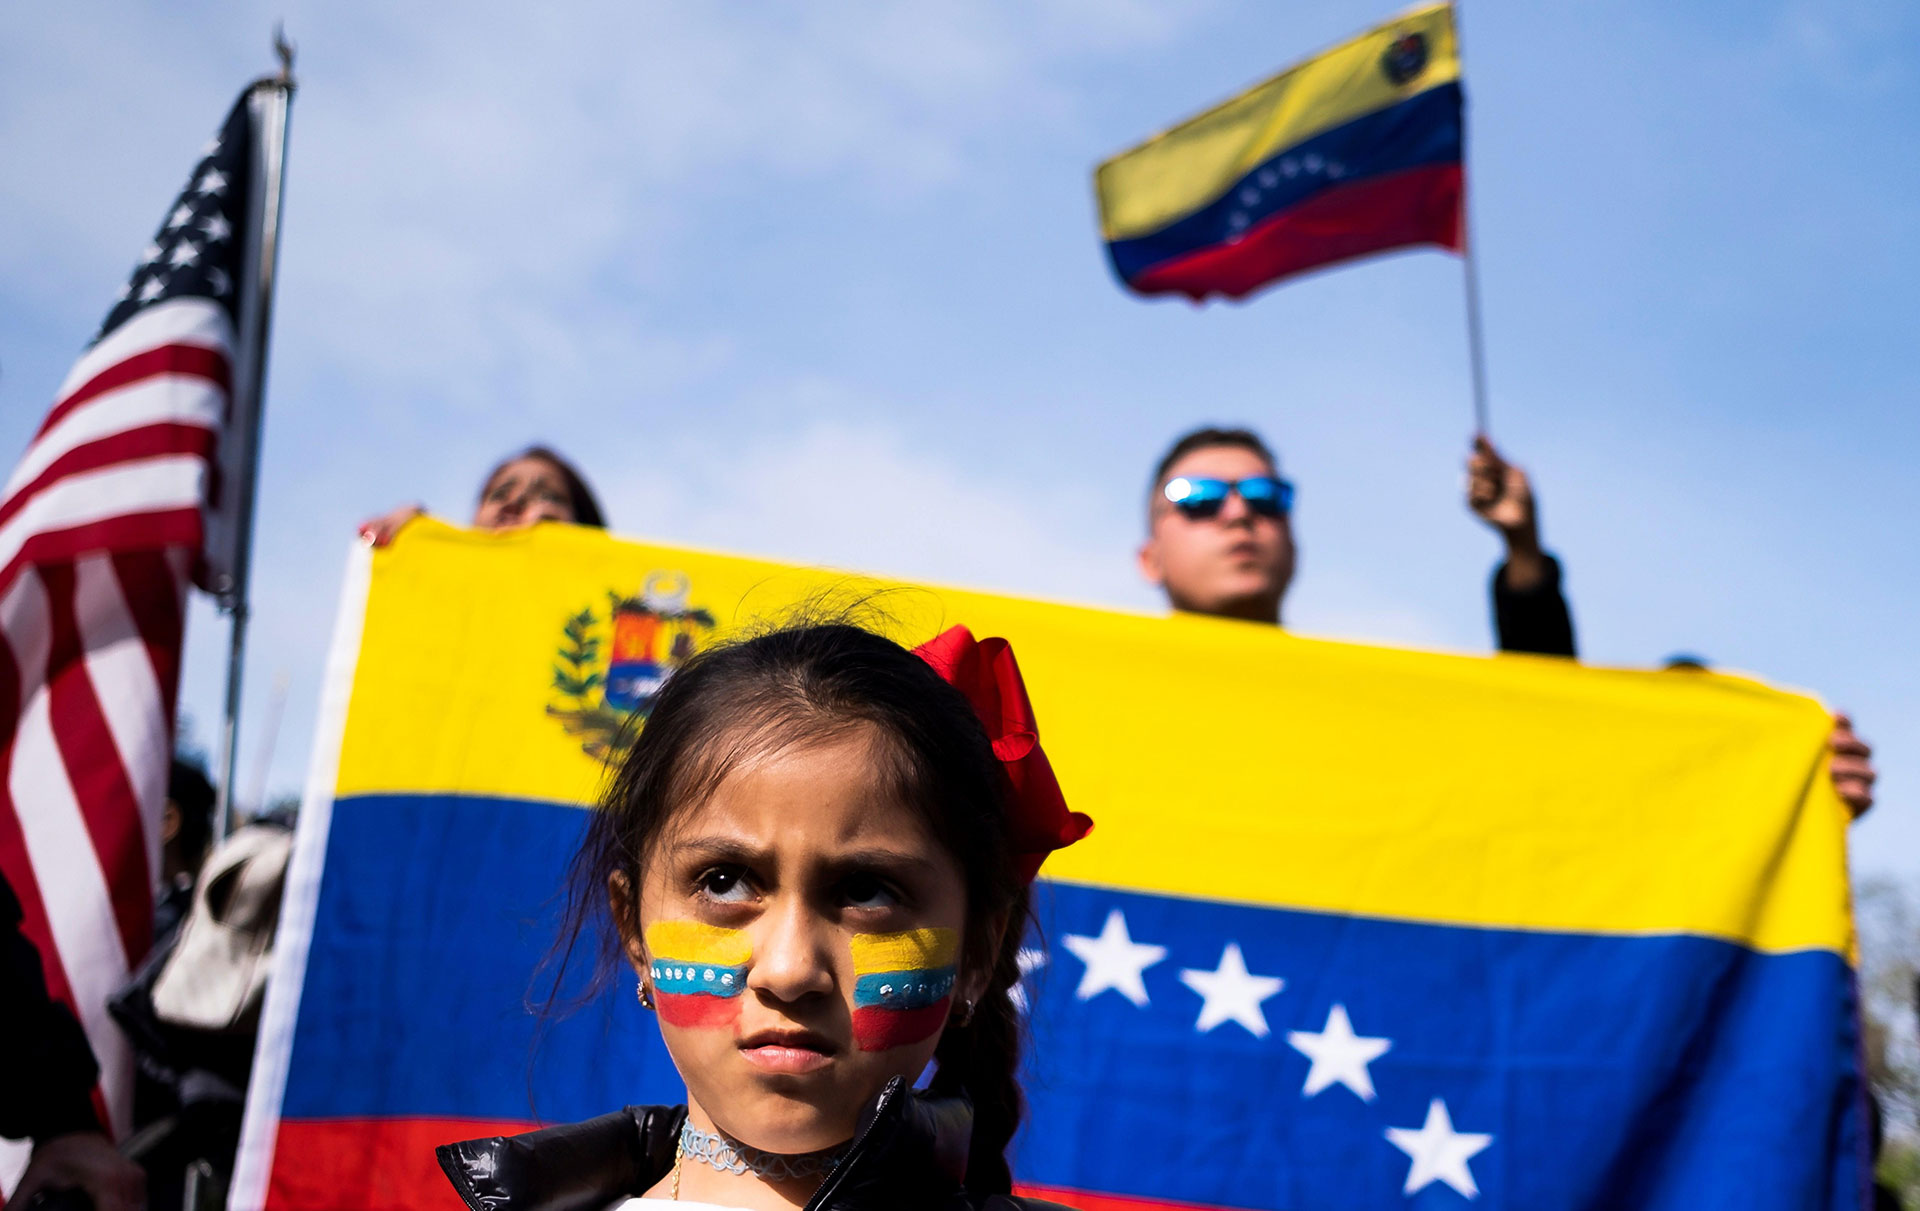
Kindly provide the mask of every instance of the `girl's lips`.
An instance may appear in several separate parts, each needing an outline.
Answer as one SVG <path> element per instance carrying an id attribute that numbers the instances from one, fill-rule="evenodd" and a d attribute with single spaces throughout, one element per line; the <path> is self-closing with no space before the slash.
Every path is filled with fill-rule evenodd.
<path id="1" fill-rule="evenodd" d="M 831 1064 L 834 1058 L 832 1044 L 823 1037 L 808 1031 L 762 1031 L 742 1039 L 739 1044 L 742 1055 L 751 1063 L 769 1073 L 794 1074 L 815 1072 Z"/>
<path id="2" fill-rule="evenodd" d="M 782 1074 L 801 1074 L 819 1071 L 832 1063 L 834 1058 L 831 1054 L 807 1047 L 766 1044 L 741 1048 L 741 1053 L 749 1062 L 767 1072 Z"/>

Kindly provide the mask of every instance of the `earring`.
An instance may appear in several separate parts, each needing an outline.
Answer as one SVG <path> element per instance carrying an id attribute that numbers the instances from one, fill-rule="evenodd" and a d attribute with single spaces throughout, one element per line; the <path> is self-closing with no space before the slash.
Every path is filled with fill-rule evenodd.
<path id="1" fill-rule="evenodd" d="M 961 1003 L 960 1010 L 955 1019 L 956 1025 L 963 1028 L 971 1024 L 975 1012 L 976 1004 L 974 1000 L 969 999 Z"/>
<path id="2" fill-rule="evenodd" d="M 641 979 L 636 986 L 636 996 L 642 1007 L 649 1011 L 655 1011 L 656 1007 L 652 991 L 645 981 Z"/>

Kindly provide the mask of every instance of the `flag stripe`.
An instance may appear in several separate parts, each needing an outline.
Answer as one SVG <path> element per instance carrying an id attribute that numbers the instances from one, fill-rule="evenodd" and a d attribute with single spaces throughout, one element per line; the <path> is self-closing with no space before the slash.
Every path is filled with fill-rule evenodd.
<path id="1" fill-rule="evenodd" d="M 1393 248 L 1426 244 L 1457 250 L 1462 244 L 1460 227 L 1462 176 L 1459 164 L 1442 164 L 1378 177 L 1324 192 L 1304 204 L 1272 216 L 1247 232 L 1238 243 L 1208 246 L 1142 270 L 1126 283 L 1140 294 L 1181 293 L 1198 300 L 1214 292 L 1237 299 L 1280 277 Z"/>
<path id="2" fill-rule="evenodd" d="M 274 1168 L 268 1193 L 273 1206 L 304 1208 L 338 1207 L 342 1190 L 353 1190 L 353 1211 L 465 1211 L 465 1203 L 436 1163 L 435 1147 L 467 1139 L 516 1134 L 541 1126 L 530 1117 L 516 1120 L 437 1119 L 361 1120 L 284 1123 L 278 1127 L 277 1151 L 289 1161 Z"/>
<path id="3" fill-rule="evenodd" d="M 92 556 L 76 564 L 76 615 L 84 656 L 84 680 L 112 742 L 110 751 L 96 743 L 95 749 L 117 753 L 120 783 L 130 795 L 131 817 L 115 817 L 132 828 L 122 842 L 135 851 L 119 857 L 132 878 L 136 867 L 140 882 L 128 899 L 138 899 L 140 929 L 129 938 L 129 956 L 142 955 L 152 942 L 152 892 L 138 893 L 158 885 L 160 870 L 160 821 L 171 754 L 171 685 L 164 691 L 146 641 L 135 624 L 114 556 Z M 158 561 L 158 554 L 149 552 L 147 558 Z"/>
<path id="4" fill-rule="evenodd" d="M 64 965 L 73 1005 L 92 1046 L 116 1132 L 125 1130 L 131 1072 L 126 1041 L 107 1014 L 106 999 L 125 979 L 130 969 L 114 902 L 55 732 L 53 692 L 45 682 L 59 644 L 53 602 L 36 569 L 26 569 L 14 583 L 6 616 L 9 634 L 48 638 L 40 652 L 14 650 L 25 691 L 7 785 L 28 857 L 36 872 L 56 872 L 56 877 L 38 881 L 50 938 Z"/>
<path id="5" fill-rule="evenodd" d="M 183 633 L 188 564 L 179 548 L 172 552 L 139 550 L 113 556 L 113 566 L 129 610 L 129 614 L 147 654 L 154 684 L 159 688 L 159 705 L 164 715 L 167 736 L 172 734 L 181 654 L 179 638 Z"/>
<path id="6" fill-rule="evenodd" d="M 171 537 L 158 543 L 117 539 L 111 522 L 123 518 L 186 508 L 198 517 L 206 471 L 205 459 L 179 453 L 75 474 L 38 493 L 28 504 L 0 526 L 0 585 L 5 583 L 13 565 L 33 540 L 64 532 L 77 534 L 64 545 L 68 559 L 87 553 L 89 543 L 127 547 L 171 545 L 181 540 Z M 47 551 L 36 558 L 58 559 L 63 557 Z"/>
<path id="7" fill-rule="evenodd" d="M 183 297 L 163 301 L 143 310 L 109 332 L 81 355 L 55 395 L 56 401 L 67 399 L 94 378 L 146 349 L 176 344 L 195 345 L 217 351 L 231 350 L 234 345 L 233 323 L 220 306 L 204 298 Z"/>
<path id="8" fill-rule="evenodd" d="M 197 508 L 181 508 L 106 518 L 64 530 L 32 536 L 21 551 L 0 572 L 0 585 L 8 582 L 21 569 L 34 564 L 51 565 L 112 549 L 157 549 L 191 545 L 200 528 L 201 518 Z"/>
<path id="9" fill-rule="evenodd" d="M 1078 1211 L 1234 1211 L 1230 1208 L 1208 1207 L 1193 1203 L 1116 1197 L 1079 1190 L 1038 1186 L 1016 1182 L 1015 1193 L 1027 1198 L 1064 1203 Z"/>
<path id="10" fill-rule="evenodd" d="M 62 398 L 47 415 L 22 466 L 23 471 L 49 444 L 58 449 L 62 430 L 97 411 L 101 400 L 118 396 L 155 380 L 182 379 L 215 386 L 223 399 L 231 390 L 229 361 L 223 351 L 196 345 L 174 344 L 139 352 L 104 370 L 71 395 Z M 209 418 L 209 424 L 224 420 L 224 411 Z"/>
<path id="11" fill-rule="evenodd" d="M 167 455 L 191 455 L 210 460 L 217 445 L 216 431 L 204 424 L 160 422 L 129 430 L 115 432 L 68 451 L 0 505 L 0 527 L 44 492 L 71 476 Z"/>
<path id="12" fill-rule="evenodd" d="M 49 715 L 54 739 L 93 848 L 96 865 L 105 873 L 123 950 L 123 965 L 129 969 L 151 942 L 153 880 L 147 865 L 137 799 L 115 747 L 112 730 L 87 672 L 88 653 L 81 632 L 80 612 L 85 608 L 77 598 L 80 577 L 78 564 L 51 564 L 37 569 L 46 593 L 51 640 L 47 669 Z"/>

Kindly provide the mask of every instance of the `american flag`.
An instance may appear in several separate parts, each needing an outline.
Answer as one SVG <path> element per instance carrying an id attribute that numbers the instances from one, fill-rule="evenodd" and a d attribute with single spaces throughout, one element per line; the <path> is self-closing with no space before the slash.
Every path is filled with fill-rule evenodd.
<path id="1" fill-rule="evenodd" d="M 150 947 L 160 851 L 158 830 L 169 768 L 186 587 L 207 566 L 203 543 L 218 503 L 221 436 L 228 425 L 255 139 L 248 97 L 243 95 L 201 157 L 87 349 L 81 355 L 0 496 L 0 869 L 24 906 L 24 929 L 42 956 L 48 988 L 76 1012 L 101 1067 L 95 1107 L 117 1135 L 130 1126 L 132 1068 L 129 1047 L 107 1014 L 106 1002 Z"/>

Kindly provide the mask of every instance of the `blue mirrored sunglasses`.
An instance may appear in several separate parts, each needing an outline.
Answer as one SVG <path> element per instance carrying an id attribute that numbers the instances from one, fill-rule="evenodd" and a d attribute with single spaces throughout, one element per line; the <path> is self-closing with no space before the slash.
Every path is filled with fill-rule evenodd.
<path id="1" fill-rule="evenodd" d="M 1253 514 L 1268 517 L 1283 517 L 1290 513 L 1294 492 L 1291 482 L 1276 476 L 1258 476 L 1232 480 L 1180 476 L 1170 479 L 1163 490 L 1164 497 L 1179 509 L 1186 518 L 1197 520 L 1212 518 L 1220 513 L 1230 493 L 1237 492 Z"/>

